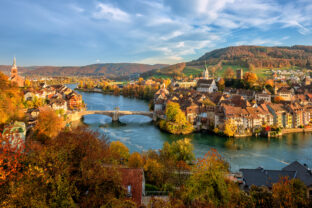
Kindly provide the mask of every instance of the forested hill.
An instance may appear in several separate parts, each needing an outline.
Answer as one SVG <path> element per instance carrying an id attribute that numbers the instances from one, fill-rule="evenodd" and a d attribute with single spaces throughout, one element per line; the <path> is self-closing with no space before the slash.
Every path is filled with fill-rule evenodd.
<path id="1" fill-rule="evenodd" d="M 197 60 L 189 62 L 187 65 L 203 65 L 204 61 L 206 61 L 208 65 L 214 65 L 220 63 L 230 65 L 237 65 L 243 67 L 248 67 L 251 63 L 257 68 L 270 68 L 272 67 L 277 68 L 293 66 L 296 66 L 304 68 L 311 68 L 312 62 L 312 46 L 304 46 L 297 45 L 289 47 L 273 47 L 251 46 L 242 46 L 230 47 L 214 50 L 205 54 Z"/>
<path id="2" fill-rule="evenodd" d="M 132 63 L 106 63 L 104 64 L 96 64 L 84 66 L 65 66 L 67 67 L 59 66 L 43 66 L 23 67 L 19 67 L 19 69 L 22 69 L 21 72 L 24 72 L 23 75 L 30 76 L 104 76 L 110 78 L 116 78 L 125 77 L 135 73 L 141 73 L 149 71 L 155 69 L 159 69 L 168 65 L 162 64 L 157 64 L 153 65 Z M 0 66 L 0 71 L 9 71 L 10 66 Z"/>

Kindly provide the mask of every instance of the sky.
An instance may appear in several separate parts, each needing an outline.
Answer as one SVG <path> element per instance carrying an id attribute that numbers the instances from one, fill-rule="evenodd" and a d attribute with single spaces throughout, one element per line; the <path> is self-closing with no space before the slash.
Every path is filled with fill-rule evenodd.
<path id="1" fill-rule="evenodd" d="M 72 66 L 102 63 L 128 62 L 153 64 L 158 63 L 172 64 L 197 59 L 205 53 L 215 49 L 229 46 L 248 45 L 277 46 L 306 45 L 312 45 L 312 0 L 0 0 L 0 64 L 10 65 L 15 55 L 17 60 L 17 65 L 22 66 L 43 65 Z"/>

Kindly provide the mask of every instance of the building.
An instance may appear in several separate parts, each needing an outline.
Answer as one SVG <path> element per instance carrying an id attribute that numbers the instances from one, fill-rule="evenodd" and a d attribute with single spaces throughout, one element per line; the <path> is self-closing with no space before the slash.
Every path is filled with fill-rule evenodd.
<path id="1" fill-rule="evenodd" d="M 73 110 L 80 110 L 83 106 L 82 97 L 81 95 L 76 93 L 76 92 L 73 91 L 65 97 L 67 98 L 68 109 Z"/>
<path id="2" fill-rule="evenodd" d="M 120 174 L 121 174 L 122 184 L 124 188 L 125 188 L 127 193 L 127 197 L 135 202 L 139 206 L 141 205 L 142 201 L 142 197 L 145 193 L 145 179 L 143 169 L 139 168 L 119 168 Z"/>
<path id="3" fill-rule="evenodd" d="M 243 69 L 237 69 L 236 72 L 236 79 L 243 79 L 243 73 L 244 75 Z"/>
<path id="4" fill-rule="evenodd" d="M 210 79 L 209 76 L 209 72 L 207 67 L 205 65 L 205 71 L 203 73 L 203 78 L 197 81 L 197 91 L 201 92 L 205 92 L 210 93 L 218 91 L 218 88 L 214 79 Z"/>
<path id="5" fill-rule="evenodd" d="M 307 187 L 307 195 L 308 197 L 312 197 L 312 171 L 306 166 L 308 165 L 303 165 L 300 163 L 296 161 L 295 161 L 280 170 L 266 170 L 261 167 L 259 167 L 255 169 L 240 169 L 241 174 L 242 172 L 243 182 L 243 187 L 241 187 L 245 190 L 248 190 L 252 185 L 259 186 L 265 186 L 271 189 L 273 184 L 278 182 L 279 181 L 281 177 L 287 177 L 289 180 L 294 179 L 298 179 L 302 181 Z"/>
<path id="6" fill-rule="evenodd" d="M 271 102 L 271 95 L 266 93 L 256 93 L 255 95 L 255 99 L 257 103 L 261 101 L 267 102 Z"/>
<path id="7" fill-rule="evenodd" d="M 16 83 L 18 85 L 16 86 L 23 87 L 24 87 L 24 82 L 25 82 L 24 78 L 18 75 L 18 70 L 16 64 L 16 59 L 14 56 L 13 63 L 13 64 L 11 68 L 11 71 L 9 80 L 12 82 Z"/>

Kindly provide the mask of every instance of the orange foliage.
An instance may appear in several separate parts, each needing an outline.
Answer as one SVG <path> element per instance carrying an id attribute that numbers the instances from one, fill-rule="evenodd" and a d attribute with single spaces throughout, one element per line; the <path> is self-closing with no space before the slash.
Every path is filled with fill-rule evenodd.
<path id="1" fill-rule="evenodd" d="M 4 138 L 0 133 L 0 185 L 1 185 L 9 181 L 14 178 L 19 176 L 19 170 L 20 170 L 22 166 L 21 161 L 23 160 L 24 156 L 24 144 L 22 140 L 21 140 L 13 145 L 10 142 L 8 138 Z"/>
<path id="2" fill-rule="evenodd" d="M 274 102 L 279 103 L 285 100 L 284 99 L 284 98 L 280 96 L 275 96 L 274 98 Z"/>
<path id="3" fill-rule="evenodd" d="M 39 136 L 43 136 L 51 138 L 56 137 L 62 129 L 63 127 L 64 126 L 62 117 L 59 117 L 52 109 L 48 108 L 44 108 L 40 110 L 40 115 L 39 113 L 38 121 L 34 129 L 36 131 L 37 131 Z"/>

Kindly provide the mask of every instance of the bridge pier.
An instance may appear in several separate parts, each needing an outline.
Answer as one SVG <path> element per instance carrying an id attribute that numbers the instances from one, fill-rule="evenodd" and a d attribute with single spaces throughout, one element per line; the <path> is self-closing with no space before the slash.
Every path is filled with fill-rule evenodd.
<path id="1" fill-rule="evenodd" d="M 112 117 L 112 121 L 115 122 L 119 121 L 119 115 L 118 111 L 113 112 L 113 115 L 110 117 Z"/>

